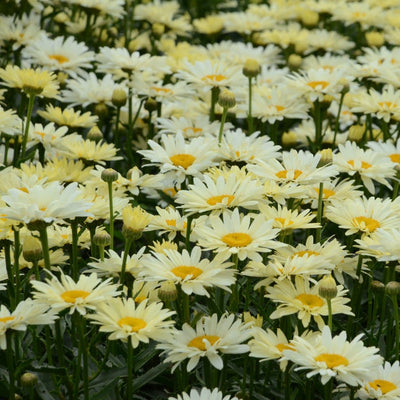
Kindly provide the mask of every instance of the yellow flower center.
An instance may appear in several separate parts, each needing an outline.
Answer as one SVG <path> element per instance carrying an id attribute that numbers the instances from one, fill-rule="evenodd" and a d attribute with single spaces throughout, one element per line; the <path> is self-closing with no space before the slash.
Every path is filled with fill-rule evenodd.
<path id="1" fill-rule="evenodd" d="M 203 129 L 201 128 L 191 127 L 187 127 L 183 129 L 183 132 L 186 133 L 191 132 L 195 134 L 197 134 L 203 131 Z"/>
<path id="2" fill-rule="evenodd" d="M 281 352 L 284 350 L 294 350 L 294 347 L 292 345 L 285 343 L 280 343 L 274 346 Z"/>
<path id="3" fill-rule="evenodd" d="M 147 299 L 147 297 L 143 295 L 138 295 L 140 296 L 136 296 L 134 300 L 136 304 L 137 302 L 138 304 Z"/>
<path id="4" fill-rule="evenodd" d="M 288 171 L 286 170 L 281 170 L 283 171 L 279 171 L 275 174 L 278 178 L 282 179 L 286 179 Z M 296 179 L 302 174 L 302 171 L 297 169 L 296 168 L 293 172 L 293 178 Z"/>
<path id="5" fill-rule="evenodd" d="M 394 153 L 396 154 L 392 154 L 389 156 L 392 162 L 394 162 L 400 164 L 400 154 L 396 153 L 398 154 Z"/>
<path id="6" fill-rule="evenodd" d="M 214 82 L 220 82 L 227 79 L 227 77 L 221 74 L 209 74 L 211 75 L 206 75 L 201 79 L 204 81 L 210 80 Z"/>
<path id="7" fill-rule="evenodd" d="M 43 140 L 46 134 L 44 133 L 46 132 L 41 132 L 35 131 L 35 133 L 41 137 Z"/>
<path id="8" fill-rule="evenodd" d="M 320 89 L 325 89 L 329 84 L 329 82 L 325 81 L 312 81 L 307 83 L 308 86 L 315 90 L 315 89 L 319 88 Z"/>
<path id="9" fill-rule="evenodd" d="M 313 255 L 317 255 L 321 254 L 315 251 L 309 250 L 301 250 L 303 251 L 299 251 L 293 254 L 291 258 L 297 257 L 301 257 L 305 256 L 309 257 Z"/>
<path id="10" fill-rule="evenodd" d="M 15 317 L 13 316 L 7 316 L 5 317 L 0 317 L 0 322 L 5 323 L 9 321 L 11 321 L 15 319 Z"/>
<path id="11" fill-rule="evenodd" d="M 152 87 L 150 88 L 154 90 L 158 93 L 166 93 L 164 94 L 172 92 L 172 90 L 168 88 L 158 87 Z"/>
<path id="12" fill-rule="evenodd" d="M 302 303 L 302 304 L 311 308 L 315 308 L 320 307 L 324 305 L 324 300 L 323 302 L 322 298 L 317 295 L 316 295 L 304 293 L 299 295 L 298 295 L 294 298 L 298 300 Z"/>
<path id="13" fill-rule="evenodd" d="M 232 195 L 216 195 L 218 196 L 213 196 L 208 199 L 207 202 L 208 204 L 213 206 L 224 201 L 224 199 L 227 199 L 227 205 L 228 205 L 234 200 L 234 196 Z"/>
<path id="14" fill-rule="evenodd" d="M 121 318 L 118 322 L 119 327 L 128 326 L 130 327 L 132 332 L 137 332 L 142 329 L 146 327 L 147 323 L 142 319 L 128 316 Z"/>
<path id="15" fill-rule="evenodd" d="M 252 242 L 252 239 L 249 234 L 237 232 L 235 233 L 230 233 L 223 236 L 221 240 L 230 247 L 244 247 L 248 245 Z"/>
<path id="16" fill-rule="evenodd" d="M 361 168 L 366 169 L 367 169 L 373 166 L 369 163 L 364 161 L 361 161 Z M 348 160 L 347 163 L 353 167 L 354 167 L 354 160 Z"/>
<path id="17" fill-rule="evenodd" d="M 219 336 L 213 335 L 203 335 L 195 337 L 188 344 L 189 347 L 194 347 L 202 351 L 206 350 L 205 340 L 206 340 L 212 345 L 217 342 L 220 338 Z"/>
<path id="18" fill-rule="evenodd" d="M 199 268 L 192 266 L 186 266 L 182 265 L 182 266 L 175 267 L 171 269 L 171 272 L 176 276 L 182 279 L 189 277 L 189 279 L 193 279 L 196 278 L 203 273 L 203 270 Z"/>
<path id="19" fill-rule="evenodd" d="M 325 70 L 329 70 L 327 71 L 333 72 L 333 71 L 335 67 L 330 65 L 324 65 L 321 67 Z"/>
<path id="20" fill-rule="evenodd" d="M 169 219 L 165 220 L 166 224 L 170 226 L 176 226 L 176 219 Z"/>
<path id="21" fill-rule="evenodd" d="M 376 229 L 380 227 L 380 223 L 377 220 L 363 216 L 358 216 L 360 217 L 355 217 L 352 219 L 352 223 L 363 230 L 366 230 L 371 233 L 375 231 Z"/>
<path id="22" fill-rule="evenodd" d="M 289 226 L 293 224 L 295 222 L 291 220 L 286 220 L 285 218 L 279 217 L 275 217 L 275 221 L 281 223 L 279 224 L 283 227 L 284 226 Z"/>
<path id="23" fill-rule="evenodd" d="M 25 192 L 25 193 L 29 193 L 29 191 L 26 187 L 17 188 L 20 189 L 18 190 Z"/>
<path id="24" fill-rule="evenodd" d="M 193 155 L 189 154 L 177 154 L 170 157 L 171 162 L 176 166 L 180 166 L 186 169 L 191 166 L 194 162 L 195 161 L 195 157 Z"/>
<path id="25" fill-rule="evenodd" d="M 389 381 L 378 379 L 375 380 L 369 383 L 369 386 L 375 390 L 376 390 L 380 389 L 383 395 L 387 393 L 396 389 L 397 387 L 396 385 Z"/>
<path id="26" fill-rule="evenodd" d="M 49 55 L 49 58 L 53 60 L 55 60 L 60 64 L 62 64 L 69 61 L 70 60 L 66 57 L 62 55 L 58 54 L 51 54 L 53 55 Z"/>
<path id="27" fill-rule="evenodd" d="M 397 107 L 397 104 L 395 103 L 393 103 L 389 101 L 381 101 L 383 102 L 378 102 L 378 104 L 380 107 L 384 107 L 391 108 Z"/>
<path id="28" fill-rule="evenodd" d="M 171 187 L 172 188 L 167 188 L 163 190 L 164 193 L 171 197 L 174 197 L 177 193 L 177 192 L 175 188 Z"/>
<path id="29" fill-rule="evenodd" d="M 366 17 L 366 13 L 364 12 L 358 11 L 356 11 L 352 13 L 352 16 L 355 18 L 361 18 Z"/>
<path id="30" fill-rule="evenodd" d="M 80 298 L 83 299 L 84 299 L 91 293 L 86 291 L 80 290 L 70 290 L 61 294 L 61 298 L 66 302 L 71 303 L 75 303 L 76 299 Z"/>
<path id="31" fill-rule="evenodd" d="M 328 198 L 334 195 L 335 193 L 335 191 L 329 189 L 325 189 L 324 187 L 323 192 L 323 198 L 327 199 Z M 314 188 L 314 189 L 318 196 L 319 196 L 319 188 Z"/>
<path id="32" fill-rule="evenodd" d="M 341 365 L 347 366 L 349 364 L 348 360 L 344 357 L 338 354 L 332 353 L 324 353 L 315 357 L 315 361 L 320 362 L 325 362 L 326 366 L 331 369 L 337 367 Z"/>
<path id="33" fill-rule="evenodd" d="M 275 105 L 276 110 L 279 112 L 284 110 L 286 108 L 283 106 L 279 105 Z"/>

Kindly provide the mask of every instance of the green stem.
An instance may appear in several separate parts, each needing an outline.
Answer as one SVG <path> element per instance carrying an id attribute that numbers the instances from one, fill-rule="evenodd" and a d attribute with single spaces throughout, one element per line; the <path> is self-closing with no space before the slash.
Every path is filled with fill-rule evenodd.
<path id="1" fill-rule="evenodd" d="M 12 344 L 13 341 L 12 338 L 13 333 L 9 330 L 7 330 L 6 333 L 6 342 L 7 346 L 6 351 L 7 362 L 7 366 L 9 377 L 9 399 L 11 400 L 15 400 L 15 371 L 14 358 Z"/>
<path id="2" fill-rule="evenodd" d="M 84 317 L 80 314 L 79 323 L 80 324 L 79 331 L 80 339 L 79 343 L 82 360 L 82 366 L 83 384 L 84 400 L 89 400 L 89 382 L 88 359 L 88 352 L 89 350 L 87 346 L 86 339 L 86 321 Z"/>
<path id="3" fill-rule="evenodd" d="M 210 114 L 209 118 L 210 122 L 213 122 L 215 119 L 215 106 L 218 100 L 219 92 L 219 87 L 213 87 L 211 90 L 211 99 Z"/>
<path id="4" fill-rule="evenodd" d="M 333 378 L 331 378 L 326 385 L 325 390 L 325 399 L 328 400 L 332 400 L 333 388 Z"/>
<path id="5" fill-rule="evenodd" d="M 344 97 L 346 93 L 345 91 L 342 91 L 339 103 L 338 112 L 336 116 L 335 123 L 335 128 L 333 140 L 332 145 L 332 151 L 335 147 L 336 143 L 336 139 L 339 128 L 339 122 L 342 108 L 343 104 Z"/>
<path id="6" fill-rule="evenodd" d="M 50 271 L 51 267 L 49 251 L 47 229 L 48 228 L 44 227 L 39 230 L 39 233 L 40 239 L 42 246 L 42 254 L 43 252 L 44 265 L 47 270 Z"/>
<path id="7" fill-rule="evenodd" d="M 15 288 L 15 305 L 18 305 L 20 298 L 21 285 L 20 278 L 19 262 L 20 248 L 20 241 L 19 228 L 14 228 L 14 274 L 15 282 L 14 280 Z"/>
<path id="8" fill-rule="evenodd" d="M 71 275 L 74 280 L 77 281 L 79 276 L 78 255 L 78 221 L 75 219 L 71 221 L 72 243 L 71 264 Z"/>
<path id="9" fill-rule="evenodd" d="M 226 119 L 228 111 L 228 108 L 224 107 L 223 110 L 221 121 L 218 138 L 218 145 L 220 145 L 222 140 L 222 137 L 223 129 Z"/>
<path id="10" fill-rule="evenodd" d="M 121 145 L 119 131 L 120 117 L 120 113 L 121 107 L 117 107 L 116 113 L 115 130 L 115 134 L 114 136 L 115 142 L 118 148 L 121 148 Z"/>
<path id="11" fill-rule="evenodd" d="M 326 301 L 327 301 L 328 309 L 328 325 L 330 329 L 331 333 L 332 331 L 332 303 L 330 298 L 327 298 Z"/>
<path id="12" fill-rule="evenodd" d="M 30 123 L 31 118 L 34 104 L 35 96 L 36 95 L 31 93 L 29 96 L 27 115 L 25 123 L 26 123 L 25 128 L 24 134 L 22 140 L 21 151 L 21 155 L 20 162 L 22 162 L 25 156 L 27 142 L 29 133 Z"/>
<path id="13" fill-rule="evenodd" d="M 186 234 L 185 239 L 185 245 L 187 250 L 190 251 L 191 247 L 190 241 L 191 231 L 191 226 L 193 218 L 193 215 L 189 215 L 187 218 Z"/>
<path id="14" fill-rule="evenodd" d="M 249 102 L 248 109 L 248 133 L 249 135 L 253 133 L 254 129 L 253 130 L 253 125 L 252 106 L 252 78 L 250 75 L 248 78 L 248 104 Z"/>
<path id="15" fill-rule="evenodd" d="M 397 298 L 397 294 L 392 294 L 391 297 L 393 305 L 394 314 L 395 326 L 394 332 L 395 336 L 395 350 L 394 359 L 399 359 L 400 355 L 400 347 L 399 336 L 400 332 L 399 317 L 399 307 Z"/>
<path id="16" fill-rule="evenodd" d="M 323 204 L 323 182 L 320 182 L 319 186 L 318 199 L 317 219 L 318 224 L 319 222 L 320 227 L 316 229 L 315 240 L 316 238 L 316 243 L 321 241 L 322 228 L 322 224 Z"/>
<path id="17" fill-rule="evenodd" d="M 109 205 L 109 231 L 111 238 L 110 247 L 113 251 L 114 245 L 114 221 L 113 202 L 113 193 L 112 182 L 107 182 L 108 187 Z M 104 253 L 104 246 L 103 248 L 103 255 Z"/>
<path id="18" fill-rule="evenodd" d="M 127 348 L 127 366 L 128 370 L 127 373 L 127 396 L 126 398 L 130 400 L 133 399 L 133 367 L 134 369 L 133 362 L 133 348 L 132 344 L 131 339 L 132 338 L 128 337 Z"/>
<path id="19" fill-rule="evenodd" d="M 128 255 L 131 245 L 133 241 L 129 239 L 125 239 L 125 243 L 124 252 L 121 269 L 120 280 L 120 284 L 123 285 L 124 285 L 125 281 L 126 269 L 126 264 Z"/>

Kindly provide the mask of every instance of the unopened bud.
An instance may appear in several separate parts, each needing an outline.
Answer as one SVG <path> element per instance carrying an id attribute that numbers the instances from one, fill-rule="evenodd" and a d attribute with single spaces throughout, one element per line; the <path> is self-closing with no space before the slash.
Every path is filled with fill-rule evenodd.
<path id="1" fill-rule="evenodd" d="M 391 281 L 387 283 L 385 289 L 386 293 L 390 295 L 395 295 L 397 296 L 400 292 L 400 283 L 396 281 Z"/>
<path id="2" fill-rule="evenodd" d="M 312 27 L 317 25 L 319 20 L 319 14 L 315 11 L 306 9 L 301 13 L 300 18 L 301 22 L 306 26 L 308 27 Z"/>
<path id="3" fill-rule="evenodd" d="M 321 156 L 318 166 L 323 166 L 331 163 L 333 158 L 333 153 L 331 148 L 325 148 L 327 149 L 323 149 L 319 152 Z"/>
<path id="4" fill-rule="evenodd" d="M 24 387 L 31 387 L 36 385 L 38 381 L 38 378 L 36 374 L 29 372 L 25 372 L 27 373 L 22 374 L 20 378 L 21 384 Z"/>
<path id="5" fill-rule="evenodd" d="M 111 243 L 111 237 L 109 233 L 105 231 L 99 230 L 94 234 L 93 238 L 93 242 L 95 245 L 104 247 L 110 245 Z"/>
<path id="6" fill-rule="evenodd" d="M 39 239 L 33 236 L 27 236 L 23 244 L 23 256 L 25 260 L 29 262 L 33 262 L 38 261 L 43 258 L 42 247 L 41 243 Z"/>
<path id="7" fill-rule="evenodd" d="M 385 40 L 384 35 L 380 32 L 374 31 L 370 31 L 372 32 L 366 32 L 365 35 L 366 40 L 369 46 L 374 47 L 380 47 L 384 44 Z"/>
<path id="8" fill-rule="evenodd" d="M 126 92 L 123 89 L 115 88 L 112 94 L 112 98 L 111 100 L 113 105 L 117 107 L 121 107 L 125 105 L 127 100 L 127 96 Z"/>
<path id="9" fill-rule="evenodd" d="M 293 131 L 287 131 L 289 132 L 284 132 L 282 135 L 282 145 L 285 147 L 291 147 L 296 145 L 297 143 L 297 136 L 295 132 Z"/>
<path id="10" fill-rule="evenodd" d="M 108 169 L 104 169 L 101 174 L 101 179 L 107 183 L 116 181 L 117 180 L 119 175 L 117 171 L 111 168 L 106 168 Z"/>
<path id="11" fill-rule="evenodd" d="M 295 69 L 300 67 L 301 64 L 303 59 L 302 58 L 300 55 L 296 54 L 291 54 L 288 58 L 288 63 L 290 67 Z"/>
<path id="12" fill-rule="evenodd" d="M 153 35 L 157 38 L 159 38 L 164 34 L 165 30 L 165 25 L 160 23 L 154 23 L 152 26 L 152 31 Z"/>
<path id="13" fill-rule="evenodd" d="M 384 292 L 385 288 L 385 284 L 377 280 L 373 280 L 371 283 L 371 290 L 376 293 L 380 293 Z"/>
<path id="14" fill-rule="evenodd" d="M 366 126 L 365 125 L 361 125 L 355 124 L 356 125 L 352 125 L 349 129 L 348 138 L 349 140 L 357 142 L 361 140 L 364 135 L 366 128 Z"/>
<path id="15" fill-rule="evenodd" d="M 145 109 L 150 113 L 157 110 L 157 102 L 156 100 L 152 98 L 148 98 L 145 103 L 144 106 Z"/>
<path id="16" fill-rule="evenodd" d="M 89 131 L 87 135 L 87 139 L 92 141 L 97 142 L 103 139 L 103 135 L 99 127 L 97 126 L 93 126 Z"/>
<path id="17" fill-rule="evenodd" d="M 333 278 L 331 275 L 325 275 L 319 283 L 319 295 L 323 298 L 330 300 L 336 297 L 338 292 L 335 280 Z"/>
<path id="18" fill-rule="evenodd" d="M 177 289 L 175 283 L 171 280 L 167 280 L 169 281 L 164 281 L 162 282 L 158 292 L 158 296 L 160 300 L 166 302 L 170 302 L 176 300 L 177 296 Z"/>
<path id="19" fill-rule="evenodd" d="M 218 104 L 225 109 L 228 109 L 233 107 L 236 105 L 236 101 L 234 93 L 226 89 L 224 89 L 219 95 L 218 100 Z"/>
<path id="20" fill-rule="evenodd" d="M 108 116 L 108 107 L 105 103 L 101 102 L 99 103 L 97 103 L 94 108 L 94 114 L 98 116 L 100 119 L 104 118 Z"/>
<path id="21" fill-rule="evenodd" d="M 255 77 L 260 73 L 261 69 L 260 65 L 257 60 L 253 59 L 247 59 L 244 64 L 242 72 L 247 77 Z"/>

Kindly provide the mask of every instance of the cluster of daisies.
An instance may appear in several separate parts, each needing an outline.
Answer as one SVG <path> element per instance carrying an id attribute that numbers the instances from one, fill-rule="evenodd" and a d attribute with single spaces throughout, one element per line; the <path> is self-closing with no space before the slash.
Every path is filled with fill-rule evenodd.
<path id="1" fill-rule="evenodd" d="M 221 400 L 290 398 L 294 392 L 303 398 L 400 400 L 400 323 L 399 319 L 400 199 L 400 91 L 400 6 L 397 0 L 330 1 L 323 0 L 220 1 L 216 2 L 101 0 L 7 0 L 0 7 L 0 336 L 0 370 L 9 398 L 28 393 L 39 398 L 45 391 L 59 398 L 90 398 L 99 392 L 108 397 L 181 400 Z"/>

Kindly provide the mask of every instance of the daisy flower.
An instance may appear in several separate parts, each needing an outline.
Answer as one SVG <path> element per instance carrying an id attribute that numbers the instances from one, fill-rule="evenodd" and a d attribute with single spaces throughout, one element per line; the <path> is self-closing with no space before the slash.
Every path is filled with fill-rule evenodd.
<path id="1" fill-rule="evenodd" d="M 194 182 L 190 185 L 188 190 L 180 190 L 177 195 L 176 201 L 186 213 L 198 213 L 211 211 L 214 214 L 218 214 L 227 208 L 242 207 L 248 209 L 256 209 L 258 204 L 262 199 L 263 189 L 260 183 L 248 176 L 244 179 L 239 179 L 236 175 L 232 174 L 225 177 L 219 175 L 215 181 L 208 175 L 203 176 L 204 182 L 197 178 L 194 178 Z"/>
<path id="2" fill-rule="evenodd" d="M 289 279 L 279 281 L 272 287 L 267 288 L 268 293 L 265 297 L 269 298 L 274 302 L 279 304 L 276 310 L 270 315 L 270 319 L 276 319 L 287 315 L 296 314 L 299 320 L 301 320 L 304 327 L 308 326 L 312 317 L 318 325 L 319 329 L 323 329 L 324 323 L 322 316 L 329 315 L 327 301 L 318 294 L 319 288 L 318 284 L 311 286 L 309 280 L 297 275 L 293 284 Z M 332 310 L 332 314 L 339 314 L 354 315 L 350 307 L 345 305 L 351 299 L 344 297 L 348 291 L 342 285 L 337 285 L 337 296 L 331 300 Z"/>
<path id="3" fill-rule="evenodd" d="M 397 144 L 390 141 L 384 141 L 386 142 L 381 141 L 377 142 L 375 141 L 367 142 L 367 146 L 375 152 L 379 154 L 383 155 L 389 159 L 393 163 L 397 170 L 400 169 L 400 140 Z"/>
<path id="4" fill-rule="evenodd" d="M 244 80 L 244 76 L 242 75 L 239 67 L 230 65 L 224 62 L 214 62 L 210 60 L 206 60 L 204 61 L 197 61 L 193 64 L 186 61 L 184 64 L 184 69 L 177 72 L 176 77 L 194 85 L 198 89 L 203 92 L 207 91 L 213 87 L 228 88 L 232 86 L 237 86 L 239 82 Z"/>
<path id="5" fill-rule="evenodd" d="M 370 372 L 381 365 L 382 361 L 382 357 L 378 355 L 379 349 L 375 347 L 366 347 L 361 340 L 362 334 L 358 335 L 350 342 L 346 340 L 346 332 L 342 331 L 339 335 L 332 337 L 329 327 L 325 326 L 319 338 L 310 342 L 303 338 L 296 336 L 291 342 L 295 350 L 284 350 L 284 359 L 291 361 L 298 365 L 297 370 L 307 369 L 312 371 L 307 373 L 307 379 L 317 374 L 321 375 L 321 380 L 322 384 L 326 384 L 333 376 L 339 381 L 354 387 L 360 385 L 369 378 Z"/>
<path id="6" fill-rule="evenodd" d="M 0 124 L 2 133 L 11 136 L 18 135 L 22 135 L 22 121 L 13 109 L 6 110 L 0 106 Z"/>
<path id="7" fill-rule="evenodd" d="M 186 234 L 187 222 L 187 218 L 182 216 L 179 211 L 170 206 L 165 209 L 159 207 L 155 207 L 158 215 L 153 216 L 149 224 L 145 229 L 145 231 L 156 231 L 160 235 L 167 233 L 169 241 L 173 240 L 176 236 L 177 233 L 181 233 L 184 237 Z"/>
<path id="8" fill-rule="evenodd" d="M 297 210 L 291 210 L 278 204 L 277 208 L 261 203 L 259 205 L 259 209 L 266 219 L 273 221 L 273 227 L 281 230 L 279 231 L 292 231 L 296 229 L 302 229 L 319 228 L 320 224 L 316 222 L 310 222 L 315 218 L 315 214 L 312 214 L 309 209 L 304 210 L 300 212 Z"/>
<path id="9" fill-rule="evenodd" d="M 95 272 L 99 276 L 103 276 L 118 277 L 121 272 L 122 264 L 124 256 L 124 252 L 118 253 L 113 250 L 109 249 L 106 253 L 106 257 L 103 261 L 99 260 L 89 262 L 88 265 L 90 268 L 86 272 Z M 127 274 L 131 274 L 133 277 L 137 277 L 139 272 L 142 267 L 142 257 L 146 247 L 143 247 L 133 255 L 127 255 L 125 271 Z"/>
<path id="10" fill-rule="evenodd" d="M 58 125 L 65 125 L 71 128 L 90 128 L 96 125 L 98 121 L 98 117 L 88 112 L 82 114 L 80 110 L 75 110 L 69 107 L 65 108 L 56 107 L 50 104 L 48 104 L 44 110 L 38 110 L 38 114 L 43 118 L 47 120 L 55 123 Z"/>
<path id="11" fill-rule="evenodd" d="M 108 1 L 100 0 L 68 0 L 72 4 L 76 4 L 80 7 L 86 9 L 95 11 L 101 14 L 109 15 L 119 20 L 125 14 L 124 7 L 124 0 L 106 0 Z"/>
<path id="12" fill-rule="evenodd" d="M 66 83 L 67 89 L 63 90 L 60 97 L 61 101 L 68 103 L 72 106 L 81 106 L 85 107 L 91 104 L 105 103 L 110 106 L 112 105 L 112 94 L 115 89 L 120 89 L 125 90 L 122 86 L 114 82 L 113 78 L 110 74 L 106 74 L 103 78 L 99 78 L 95 73 L 91 72 L 82 76 L 78 76 L 73 79 L 68 79 Z"/>
<path id="13" fill-rule="evenodd" d="M 172 281 L 176 284 L 180 284 L 182 291 L 189 295 L 193 294 L 210 297 L 206 288 L 217 287 L 230 292 L 229 288 L 235 281 L 234 275 L 236 271 L 230 267 L 234 264 L 226 261 L 226 256 L 219 254 L 211 260 L 202 257 L 200 246 L 195 246 L 190 253 L 186 250 L 181 251 L 165 249 L 162 253 L 154 251 L 152 255 L 146 254 L 142 259 L 142 268 L 139 274 L 144 281 L 154 281 L 158 282 L 167 281 Z"/>
<path id="14" fill-rule="evenodd" d="M 380 153 L 370 149 L 366 149 L 366 150 L 359 148 L 355 142 L 348 142 L 344 144 L 338 144 L 339 152 L 334 154 L 333 155 L 333 163 L 340 172 L 344 172 L 352 176 L 358 173 L 363 183 L 369 192 L 373 194 L 375 193 L 375 189 L 373 181 L 376 181 L 391 189 L 392 188 L 387 179 L 394 177 L 395 171 L 393 163 Z"/>
<path id="15" fill-rule="evenodd" d="M 23 68 L 13 65 L 7 65 L 6 67 L 0 69 L 0 79 L 4 81 L 2 84 L 8 87 L 21 89 L 23 91 L 28 95 L 33 94 L 36 96 L 48 98 L 53 98 L 57 97 L 59 90 L 59 84 L 56 76 L 54 73 L 38 68 L 37 69 Z"/>
<path id="16" fill-rule="evenodd" d="M 337 96 L 343 88 L 343 80 L 345 76 L 343 71 L 337 70 L 332 71 L 323 68 L 315 70 L 309 70 L 301 73 L 294 73 L 286 78 L 288 86 L 298 91 L 298 93 L 303 95 L 312 102 L 317 100 L 322 101 L 325 95 Z"/>
<path id="17" fill-rule="evenodd" d="M 221 370 L 223 367 L 223 361 L 219 353 L 228 354 L 239 354 L 248 352 L 249 349 L 247 344 L 241 344 L 251 338 L 251 330 L 248 325 L 239 320 L 235 320 L 234 314 L 223 314 L 219 320 L 217 314 L 203 317 L 196 323 L 196 327 L 192 328 L 188 323 L 184 324 L 181 331 L 177 330 L 173 330 L 165 342 L 158 344 L 156 348 L 164 350 L 162 354 L 167 355 L 165 362 L 173 362 L 172 373 L 184 360 L 188 359 L 187 368 L 188 372 L 192 371 L 197 365 L 202 357 L 207 357 L 214 368 Z"/>
<path id="18" fill-rule="evenodd" d="M 68 309 L 71 315 L 75 310 L 82 315 L 86 314 L 87 310 L 95 310 L 97 306 L 114 297 L 120 293 L 117 289 L 119 285 L 111 284 L 111 278 L 104 281 L 97 277 L 97 273 L 91 273 L 89 276 L 81 274 L 77 282 L 76 282 L 69 276 L 60 271 L 60 279 L 50 273 L 51 278 L 47 278 L 45 282 L 35 280 L 31 281 L 34 290 L 33 295 L 34 299 L 40 303 L 45 304 L 57 312 Z"/>
<path id="19" fill-rule="evenodd" d="M 216 164 L 215 160 L 216 156 L 215 148 L 215 142 L 206 139 L 202 137 L 192 139 L 189 143 L 185 141 L 183 135 L 179 133 L 175 135 L 161 135 L 161 145 L 150 139 L 148 143 L 152 150 L 142 150 L 137 152 L 141 154 L 147 159 L 151 161 L 151 165 L 160 165 L 160 173 L 172 173 L 181 182 L 185 179 L 186 175 L 199 176 L 202 171 Z"/>
<path id="20" fill-rule="evenodd" d="M 398 400 L 400 397 L 400 368 L 399 361 L 395 361 L 392 365 L 387 360 L 386 362 L 372 372 L 369 380 L 365 380 L 356 394 L 362 400 L 370 399 L 389 400 Z"/>
<path id="21" fill-rule="evenodd" d="M 253 260 L 258 261 L 262 260 L 260 253 L 268 252 L 272 249 L 283 246 L 282 243 L 272 240 L 276 237 L 279 230 L 272 228 L 272 221 L 266 220 L 264 216 L 259 214 L 251 216 L 239 214 L 239 210 L 236 208 L 231 212 L 225 211 L 221 218 L 217 216 L 211 215 L 204 221 L 197 223 L 193 230 L 193 234 L 197 239 L 199 245 L 207 250 L 212 250 L 225 255 L 237 254 L 240 261 L 248 257 Z"/>
<path id="22" fill-rule="evenodd" d="M 37 184 L 24 190 L 13 188 L 9 189 L 7 194 L 2 196 L 2 199 L 8 206 L 0 208 L 0 214 L 2 214 L 7 218 L 21 221 L 27 224 L 33 221 L 38 220 L 50 223 L 71 218 L 92 216 L 87 210 L 91 207 L 91 203 L 83 200 L 79 199 L 81 193 L 76 182 L 70 184 L 65 187 L 58 182 L 51 182 L 45 186 Z"/>
<path id="23" fill-rule="evenodd" d="M 282 163 L 275 159 L 261 162 L 257 165 L 249 165 L 248 169 L 258 176 L 263 177 L 264 180 L 272 180 L 283 183 L 294 182 L 299 184 L 306 185 L 328 180 L 339 173 L 334 165 L 326 165 L 321 167 L 317 167 L 322 156 L 318 153 L 314 155 L 312 153 L 301 150 L 299 152 L 293 149 L 289 152 L 282 152 Z"/>
<path id="24" fill-rule="evenodd" d="M 189 395 L 185 392 L 184 392 L 176 397 L 169 397 L 168 400 L 240 400 L 236 397 L 233 397 L 228 395 L 224 396 L 223 393 L 218 390 L 218 388 L 214 388 L 212 391 L 207 388 L 202 388 L 200 392 L 194 389 L 191 390 Z"/>
<path id="25" fill-rule="evenodd" d="M 36 40 L 29 43 L 22 51 L 23 62 L 29 66 L 34 65 L 39 65 L 51 71 L 64 71 L 71 75 L 82 74 L 87 69 L 92 69 L 91 63 L 94 59 L 94 52 L 89 50 L 87 46 L 82 42 L 78 42 L 71 36 L 66 38 L 59 36 L 53 39 L 42 33 Z"/>
<path id="26" fill-rule="evenodd" d="M 240 129 L 226 131 L 223 135 L 221 143 L 218 149 L 219 156 L 226 160 L 234 162 L 244 162 L 252 164 L 262 161 L 266 161 L 272 158 L 277 158 L 280 156 L 279 149 L 280 151 L 280 146 L 273 143 L 268 136 L 260 136 L 260 132 L 255 132 L 250 135 L 248 135 Z"/>
<path id="27" fill-rule="evenodd" d="M 155 302 L 149 303 L 147 299 L 137 304 L 133 298 L 112 298 L 96 306 L 96 312 L 87 316 L 95 324 L 100 325 L 99 331 L 109 333 L 108 340 L 120 340 L 124 342 L 130 340 L 133 348 L 137 348 L 140 342 L 149 343 L 150 339 L 158 341 L 164 340 L 170 336 L 170 327 L 174 324 L 174 320 L 168 320 L 175 312 L 163 308 L 163 303 L 159 302 Z"/>
<path id="28" fill-rule="evenodd" d="M 4 305 L 0 305 L 0 349 L 5 350 L 7 346 L 6 339 L 6 334 L 9 329 L 20 331 L 26 331 L 28 325 L 46 325 L 51 324 L 58 318 L 54 312 L 49 309 L 49 305 L 43 304 L 42 304 L 29 298 L 20 302 L 12 312 Z"/>
<path id="29" fill-rule="evenodd" d="M 345 234 L 349 235 L 360 232 L 370 235 L 378 228 L 386 229 L 397 228 L 400 223 L 400 217 L 395 211 L 396 205 L 389 199 L 383 199 L 371 197 L 369 198 L 361 197 L 363 198 L 347 199 L 340 201 L 336 201 L 326 207 L 325 211 L 325 215 L 327 219 L 339 225 L 339 227 L 346 230 Z"/>

